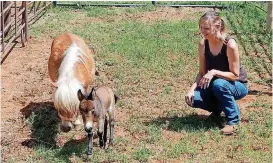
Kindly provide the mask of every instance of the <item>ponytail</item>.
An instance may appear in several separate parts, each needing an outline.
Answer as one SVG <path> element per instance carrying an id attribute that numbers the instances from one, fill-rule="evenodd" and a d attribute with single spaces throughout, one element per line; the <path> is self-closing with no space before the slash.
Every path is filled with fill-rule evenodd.
<path id="1" fill-rule="evenodd" d="M 225 43 L 226 36 L 227 36 L 226 32 L 226 28 L 224 20 L 221 18 L 219 13 L 214 11 L 209 11 L 207 12 L 203 15 L 201 17 L 199 21 L 199 27 L 200 29 L 200 24 L 202 20 L 209 20 L 211 24 L 215 26 L 218 25 L 218 29 L 220 30 L 221 34 L 216 34 L 216 36 L 215 37 L 220 40 L 224 42 Z M 219 27 L 220 25 L 220 29 Z"/>

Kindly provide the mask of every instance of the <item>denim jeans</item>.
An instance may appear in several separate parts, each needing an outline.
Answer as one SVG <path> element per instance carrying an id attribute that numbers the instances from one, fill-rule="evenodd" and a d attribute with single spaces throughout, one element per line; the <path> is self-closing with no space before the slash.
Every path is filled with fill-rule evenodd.
<path id="1" fill-rule="evenodd" d="M 228 81 L 223 79 L 217 78 L 219 79 L 212 80 L 208 89 L 202 89 L 199 87 L 195 90 L 194 95 L 193 107 L 196 108 L 201 108 L 208 111 L 212 112 L 216 114 L 220 114 L 223 111 L 225 114 L 228 126 L 229 125 L 234 125 L 239 123 L 240 121 L 240 113 L 238 105 L 236 101 L 246 96 L 248 92 L 248 89 L 246 85 L 238 81 Z"/>

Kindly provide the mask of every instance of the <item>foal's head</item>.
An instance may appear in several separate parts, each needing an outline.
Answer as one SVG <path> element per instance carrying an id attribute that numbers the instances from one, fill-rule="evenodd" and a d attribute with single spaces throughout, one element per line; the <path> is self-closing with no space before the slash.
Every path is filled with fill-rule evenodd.
<path id="1" fill-rule="evenodd" d="M 88 133 L 90 133 L 92 131 L 94 118 L 94 111 L 95 107 L 94 102 L 94 94 L 95 92 L 93 88 L 91 92 L 88 96 L 86 96 L 82 94 L 81 90 L 78 91 L 78 97 L 80 101 L 79 109 L 83 119 L 85 131 Z"/>

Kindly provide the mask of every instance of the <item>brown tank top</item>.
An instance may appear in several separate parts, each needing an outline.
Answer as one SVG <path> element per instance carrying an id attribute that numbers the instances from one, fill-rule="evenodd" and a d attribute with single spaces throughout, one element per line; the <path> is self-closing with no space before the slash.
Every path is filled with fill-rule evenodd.
<path id="1" fill-rule="evenodd" d="M 225 44 L 223 44 L 222 48 L 219 54 L 215 56 L 211 53 L 209 46 L 209 44 L 208 40 L 205 40 L 205 57 L 207 70 L 210 70 L 214 69 L 216 70 L 230 72 L 229 67 L 228 59 L 227 54 L 227 45 Z M 240 62 L 240 68 L 239 81 L 243 83 L 247 83 L 247 74 L 245 70 L 241 64 Z M 228 37 L 227 36 L 226 41 L 227 43 L 229 39 L 231 39 L 232 38 Z"/>

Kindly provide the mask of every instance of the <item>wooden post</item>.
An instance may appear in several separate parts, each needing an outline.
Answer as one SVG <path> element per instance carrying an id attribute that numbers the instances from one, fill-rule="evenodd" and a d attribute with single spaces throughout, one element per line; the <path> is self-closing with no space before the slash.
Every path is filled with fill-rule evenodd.
<path id="1" fill-rule="evenodd" d="M 272 1 L 268 1 L 267 16 L 267 28 L 268 30 L 272 30 L 272 22 L 273 24 L 272 19 Z"/>
<path id="2" fill-rule="evenodd" d="M 24 25 L 24 27 L 21 31 L 21 38 L 22 46 L 25 47 L 26 45 L 26 44 L 28 37 L 28 8 L 27 3 L 28 3 L 27 1 L 23 1 L 22 3 L 24 11 L 22 14 L 22 25 Z"/>
<path id="3" fill-rule="evenodd" d="M 4 11 L 3 7 L 3 3 L 5 2 L 1 1 L 0 4 L 1 2 L 1 39 L 0 37 L 1 43 L 1 49 L 0 53 L 1 51 L 1 55 L 2 57 L 2 53 L 4 52 L 4 14 L 3 9 Z"/>
<path id="4" fill-rule="evenodd" d="M 25 31 L 25 41 L 29 40 L 28 39 L 28 1 L 24 1 L 25 15 L 25 28 L 24 33 Z"/>
<path id="5" fill-rule="evenodd" d="M 17 3 L 16 2 L 14 3 L 15 7 L 15 34 L 17 37 Z"/>
<path id="6" fill-rule="evenodd" d="M 57 5 L 57 1 L 53 1 L 53 6 L 56 7 Z"/>

